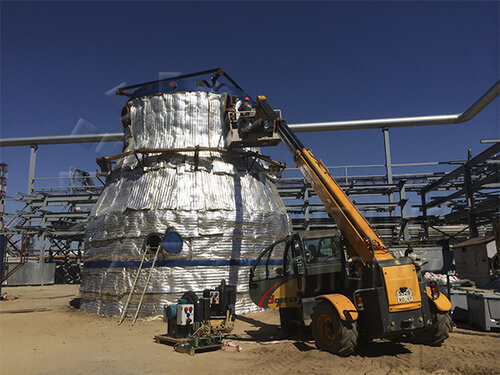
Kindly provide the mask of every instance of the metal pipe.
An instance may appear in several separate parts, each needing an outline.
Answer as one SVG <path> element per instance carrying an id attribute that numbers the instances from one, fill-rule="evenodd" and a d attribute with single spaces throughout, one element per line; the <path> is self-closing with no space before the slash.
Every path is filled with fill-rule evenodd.
<path id="1" fill-rule="evenodd" d="M 385 168 L 386 166 L 387 181 L 389 184 L 393 184 L 392 172 L 391 155 L 390 148 L 389 133 L 389 129 L 385 128 L 383 129 L 384 141 L 385 159 L 386 163 Z"/>
<path id="2" fill-rule="evenodd" d="M 34 180 L 35 176 L 36 154 L 37 156 L 37 145 L 31 145 L 30 150 L 30 158 L 28 174 L 28 185 L 27 194 L 31 195 L 33 192 Z"/>
<path id="3" fill-rule="evenodd" d="M 105 133 L 101 134 L 84 134 L 72 135 L 50 136 L 33 137 L 11 138 L 6 138 L 0 139 L 0 147 L 17 146 L 45 145 L 50 144 L 59 144 L 82 143 L 89 143 L 110 142 L 123 141 L 123 133 Z"/>
<path id="4" fill-rule="evenodd" d="M 428 116 L 410 117 L 364 120 L 329 122 L 312 123 L 290 124 L 289 127 L 295 132 L 306 132 L 329 131 L 364 129 L 417 126 L 432 125 L 436 125 L 457 124 L 465 122 L 471 119 L 500 94 L 500 79 L 482 96 L 469 108 L 465 111 L 459 114 Z"/>
<path id="5" fill-rule="evenodd" d="M 384 141 L 385 158 L 386 166 L 386 171 L 387 183 L 392 185 L 393 181 L 391 161 L 390 143 L 389 138 L 389 130 L 386 126 L 381 130 L 383 131 Z M 389 202 L 394 202 L 394 196 L 392 192 L 392 191 L 388 194 Z M 390 214 L 391 216 L 395 216 L 395 214 L 394 210 L 391 210 Z"/>
<path id="6" fill-rule="evenodd" d="M 356 168 L 373 168 L 377 167 L 380 168 L 385 167 L 385 164 L 368 164 L 364 165 L 346 165 L 330 166 L 326 166 L 327 169 L 335 169 Z M 399 163 L 397 164 L 391 163 L 392 168 L 393 167 L 397 167 L 420 166 L 427 166 L 438 165 L 443 164 L 440 162 L 419 162 L 415 163 Z M 299 170 L 300 169 L 293 167 L 291 167 L 286 169 L 289 171 Z"/>
<path id="7" fill-rule="evenodd" d="M 36 145 L 31 145 L 30 150 L 30 158 L 28 172 L 28 183 L 27 192 L 28 196 L 33 194 L 34 183 L 35 171 L 36 162 L 37 150 L 38 146 Z M 26 207 L 26 212 L 31 214 L 32 210 L 32 206 L 28 204 Z M 28 220 L 26 225 L 30 226 L 31 222 Z"/>
<path id="8" fill-rule="evenodd" d="M 344 121 L 289 124 L 290 128 L 296 133 L 305 132 L 331 131 L 382 128 L 435 125 L 456 124 L 465 122 L 471 119 L 500 94 L 500 81 L 497 81 L 491 88 L 468 109 L 461 114 L 410 117 L 379 119 Z M 6 138 L 0 139 L 0 147 L 17 146 L 23 146 L 51 144 L 87 143 L 104 142 L 112 142 L 123 141 L 123 133 L 104 133 L 102 134 L 89 134 L 35 137 L 11 138 Z"/>

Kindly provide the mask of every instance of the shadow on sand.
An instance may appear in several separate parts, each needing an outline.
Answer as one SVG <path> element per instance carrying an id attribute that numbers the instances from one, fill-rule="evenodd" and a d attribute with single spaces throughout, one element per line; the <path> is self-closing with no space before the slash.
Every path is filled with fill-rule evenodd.
<path id="1" fill-rule="evenodd" d="M 249 324 L 258 329 L 254 330 L 248 330 L 244 331 L 251 337 L 247 341 L 257 341 L 264 342 L 269 341 L 282 340 L 286 338 L 283 334 L 279 326 L 279 325 L 265 323 L 261 321 L 249 317 L 243 316 L 236 316 L 235 319 Z"/>
<path id="2" fill-rule="evenodd" d="M 386 341 L 374 341 L 367 343 L 364 342 L 359 343 L 357 350 L 357 354 L 362 357 L 370 357 L 368 358 L 387 356 L 393 356 L 399 354 L 408 354 L 412 352 L 402 344 L 398 342 Z"/>

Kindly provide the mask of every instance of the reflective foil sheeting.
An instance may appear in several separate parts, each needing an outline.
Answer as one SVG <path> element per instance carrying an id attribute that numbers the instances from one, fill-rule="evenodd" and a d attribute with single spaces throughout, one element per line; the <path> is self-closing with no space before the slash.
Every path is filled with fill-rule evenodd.
<path id="1" fill-rule="evenodd" d="M 120 159 L 90 217 L 86 230 L 83 281 L 80 289 L 82 310 L 105 315 L 120 315 L 130 291 L 144 251 L 144 238 L 151 232 L 164 233 L 167 227 L 173 226 L 183 238 L 183 249 L 177 254 L 160 253 L 149 282 L 139 316 L 161 315 L 164 304 L 174 302 L 187 290 L 201 293 L 204 289 L 217 287 L 221 280 L 237 285 L 236 313 L 241 313 L 259 310 L 248 297 L 249 267 L 264 248 L 290 233 L 291 227 L 286 211 L 274 185 L 274 178 L 260 162 L 240 155 L 211 151 L 200 151 L 197 157 L 188 152 L 159 154 L 142 161 L 133 155 Z M 168 149 L 201 146 L 223 148 L 223 115 L 226 95 L 201 92 L 174 92 L 139 98 L 129 102 L 131 117 L 131 141 L 128 146 L 129 151 L 141 148 Z M 127 313 L 134 314 L 152 264 L 153 255 L 148 255 L 141 271 Z"/>

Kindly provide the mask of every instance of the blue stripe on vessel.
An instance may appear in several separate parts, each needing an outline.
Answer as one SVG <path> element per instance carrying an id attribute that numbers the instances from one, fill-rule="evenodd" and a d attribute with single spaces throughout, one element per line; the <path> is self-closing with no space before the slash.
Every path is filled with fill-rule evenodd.
<path id="1" fill-rule="evenodd" d="M 211 260 L 199 259 L 197 260 L 169 260 L 157 261 L 155 267 L 206 267 L 229 266 L 237 265 L 242 266 L 250 266 L 254 264 L 255 259 L 227 260 Z M 84 268 L 138 268 L 140 265 L 140 261 L 92 261 L 84 263 Z M 284 261 L 276 259 L 269 259 L 269 265 L 281 265 Z M 153 266 L 151 261 L 146 261 L 142 264 L 144 268 Z M 266 264 L 262 263 L 263 267 Z"/>

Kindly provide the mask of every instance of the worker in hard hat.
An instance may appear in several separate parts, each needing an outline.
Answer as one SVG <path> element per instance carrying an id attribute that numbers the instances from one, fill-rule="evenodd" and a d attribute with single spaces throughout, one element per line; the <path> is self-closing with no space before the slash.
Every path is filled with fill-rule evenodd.
<path id="1" fill-rule="evenodd" d="M 253 110 L 252 106 L 251 106 L 249 97 L 245 97 L 243 101 L 243 102 L 240 103 L 238 107 L 237 107 L 239 112 L 249 112 Z"/>
<path id="2" fill-rule="evenodd" d="M 241 137 L 249 133 L 252 129 L 252 119 L 253 115 L 252 113 L 253 109 L 250 103 L 249 97 L 245 97 L 243 101 L 237 105 L 238 125 L 238 130 Z"/>

